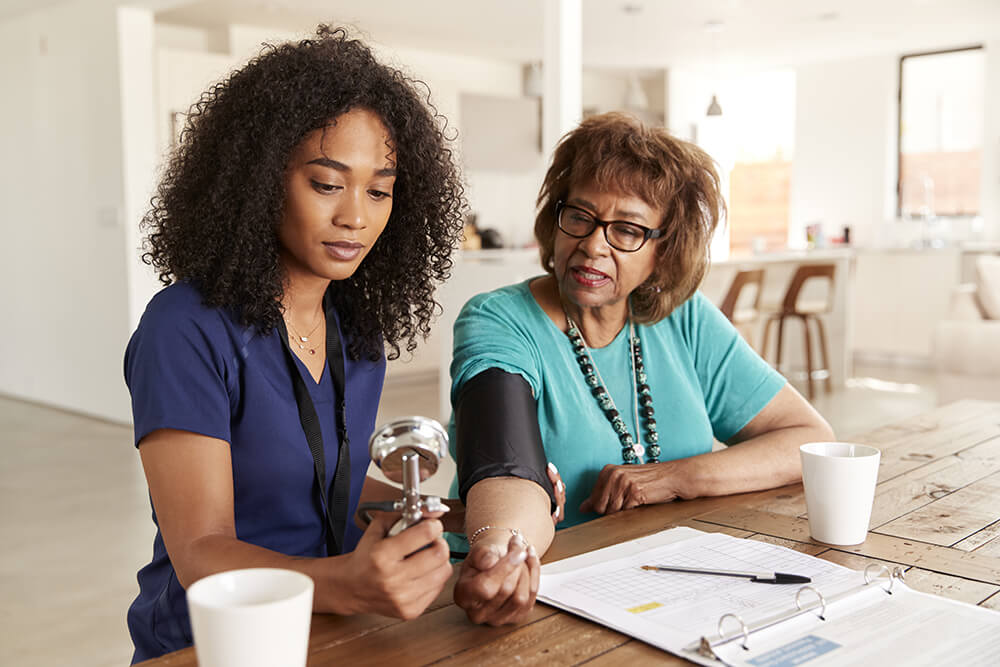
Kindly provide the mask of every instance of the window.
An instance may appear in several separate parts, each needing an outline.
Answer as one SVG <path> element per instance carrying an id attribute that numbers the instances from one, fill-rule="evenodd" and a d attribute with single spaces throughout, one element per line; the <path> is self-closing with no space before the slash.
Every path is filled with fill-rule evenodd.
<path id="1" fill-rule="evenodd" d="M 899 149 L 897 193 L 897 216 L 923 218 L 977 215 L 980 209 L 980 181 L 984 96 L 984 52 L 981 46 L 954 50 L 903 56 L 900 60 L 899 77 Z"/>

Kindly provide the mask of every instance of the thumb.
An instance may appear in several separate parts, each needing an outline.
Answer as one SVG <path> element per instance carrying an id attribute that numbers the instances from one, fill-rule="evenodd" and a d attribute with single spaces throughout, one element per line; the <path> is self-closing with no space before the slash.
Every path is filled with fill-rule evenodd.
<path id="1" fill-rule="evenodd" d="M 385 539 L 390 529 L 398 518 L 398 514 L 387 512 L 373 512 L 371 522 L 364 532 L 358 544 L 359 549 L 363 545 L 380 541 Z"/>
<path id="2" fill-rule="evenodd" d="M 467 558 L 472 566 L 481 571 L 489 570 L 499 562 L 503 555 L 500 550 L 496 545 L 488 545 L 473 549 Z"/>

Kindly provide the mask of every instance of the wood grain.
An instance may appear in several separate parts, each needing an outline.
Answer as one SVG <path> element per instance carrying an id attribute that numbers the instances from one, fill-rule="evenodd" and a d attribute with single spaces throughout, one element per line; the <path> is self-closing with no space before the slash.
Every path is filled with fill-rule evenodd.
<path id="1" fill-rule="evenodd" d="M 992 525 L 997 519 L 998 500 L 1000 496 L 1000 471 L 954 491 L 931 503 L 878 527 L 877 533 L 942 545 L 951 546 Z"/>

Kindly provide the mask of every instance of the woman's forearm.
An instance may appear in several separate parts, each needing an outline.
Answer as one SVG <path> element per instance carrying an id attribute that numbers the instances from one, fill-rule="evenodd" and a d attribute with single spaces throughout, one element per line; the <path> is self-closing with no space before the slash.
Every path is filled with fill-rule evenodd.
<path id="1" fill-rule="evenodd" d="M 805 426 L 792 426 L 770 431 L 721 450 L 663 464 L 676 482 L 679 497 L 687 499 L 706 496 L 716 496 L 755 491 L 796 483 L 801 480 L 801 468 L 798 450 L 800 445 L 807 442 L 833 439 L 833 433 L 824 423 Z"/>
<path id="2" fill-rule="evenodd" d="M 511 529 L 517 530 L 541 555 L 547 550 L 554 536 L 554 529 L 550 511 L 550 497 L 536 482 L 512 477 L 496 477 L 481 480 L 471 487 L 468 493 L 465 515 L 465 532 L 470 537 L 485 526 L 492 527 L 479 533 L 474 541 L 505 546 L 511 537 Z"/>
<path id="3" fill-rule="evenodd" d="M 180 583 L 186 588 L 199 579 L 220 572 L 236 569 L 265 567 L 290 569 L 306 574 L 314 580 L 315 588 L 313 599 L 313 611 L 328 613 L 352 613 L 344 604 L 346 600 L 342 593 L 338 594 L 331 576 L 337 572 L 338 565 L 335 561 L 341 557 L 325 558 L 311 558 L 290 556 L 245 542 L 229 535 L 207 535 L 192 542 L 185 548 L 183 554 L 170 554 Z"/>

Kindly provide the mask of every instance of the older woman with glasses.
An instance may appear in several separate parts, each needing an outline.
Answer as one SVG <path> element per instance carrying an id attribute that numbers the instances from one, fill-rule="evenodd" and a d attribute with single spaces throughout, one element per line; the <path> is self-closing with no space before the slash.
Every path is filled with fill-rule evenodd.
<path id="1" fill-rule="evenodd" d="M 555 532 L 549 515 L 565 491 L 565 526 L 645 504 L 752 491 L 794 483 L 800 479 L 799 444 L 834 437 L 826 421 L 748 346 L 717 308 L 696 290 L 707 270 L 709 243 L 722 211 L 718 177 L 710 157 L 698 148 L 620 113 L 591 117 L 561 140 L 540 190 L 535 230 L 546 275 L 475 297 L 464 308 L 455 325 L 452 394 L 459 493 L 466 503 L 466 531 L 470 548 L 455 589 L 455 599 L 473 621 L 495 625 L 521 620 L 532 607 L 539 578 L 538 555 L 547 549 Z M 567 488 L 552 489 L 545 467 L 555 464 Z M 715 440 L 729 446 L 713 451 Z"/>

